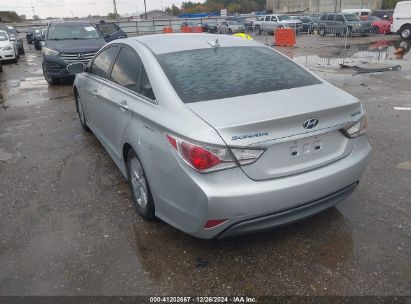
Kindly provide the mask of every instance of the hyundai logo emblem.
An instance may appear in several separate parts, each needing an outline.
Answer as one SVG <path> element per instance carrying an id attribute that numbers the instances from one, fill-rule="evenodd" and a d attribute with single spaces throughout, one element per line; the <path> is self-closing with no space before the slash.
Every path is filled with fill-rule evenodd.
<path id="1" fill-rule="evenodd" d="M 307 120 L 306 120 L 303 125 L 304 128 L 308 129 L 312 129 L 316 127 L 319 121 L 318 119 L 312 118 Z"/>
<path id="2" fill-rule="evenodd" d="M 82 53 L 80 53 L 79 55 L 78 53 L 78 58 L 83 58 L 86 56 Z"/>

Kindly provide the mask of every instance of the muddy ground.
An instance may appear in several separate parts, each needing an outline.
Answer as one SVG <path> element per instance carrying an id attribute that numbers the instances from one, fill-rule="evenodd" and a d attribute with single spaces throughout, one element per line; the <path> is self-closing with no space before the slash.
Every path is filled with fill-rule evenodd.
<path id="1" fill-rule="evenodd" d="M 396 59 L 392 52 L 398 41 L 390 41 L 396 37 L 351 38 L 346 49 L 340 39 L 298 36 L 298 48 L 278 48 L 284 53 L 310 68 L 330 82 L 357 97 L 363 102 L 369 118 L 369 139 L 373 149 L 372 159 L 358 188 L 352 196 L 336 207 L 304 221 L 268 232 L 222 240 L 201 240 L 190 237 L 160 221 L 146 222 L 136 215 L 125 180 L 96 138 L 90 133 L 83 132 L 75 110 L 70 82 L 50 87 L 44 80 L 41 69 L 41 53 L 32 46 L 25 45 L 26 53 L 17 64 L 6 63 L 0 76 L 2 99 L 0 106 L 0 295 L 230 295 L 234 294 L 263 295 L 411 295 L 411 110 L 395 110 L 394 107 L 411 107 L 411 54 L 407 54 L 401 59 Z M 401 71 L 355 75 L 349 70 L 341 70 L 338 66 L 341 60 L 402 65 Z"/>

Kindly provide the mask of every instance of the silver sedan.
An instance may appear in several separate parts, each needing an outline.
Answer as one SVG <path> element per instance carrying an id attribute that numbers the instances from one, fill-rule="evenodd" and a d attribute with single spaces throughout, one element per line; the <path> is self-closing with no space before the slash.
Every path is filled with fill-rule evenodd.
<path id="1" fill-rule="evenodd" d="M 366 117 L 361 103 L 354 97 L 324 81 L 276 51 L 257 42 L 234 37 L 203 34 L 171 34 L 148 36 L 118 40 L 105 45 L 85 68 L 80 63 L 68 66 L 70 73 L 78 73 L 74 83 L 75 100 L 81 123 L 85 130 L 91 130 L 101 142 L 129 183 L 137 211 L 145 219 L 158 218 L 187 233 L 200 238 L 226 237 L 273 228 L 315 214 L 340 202 L 353 191 L 366 167 L 371 150 L 365 134 L 367 129 Z"/>

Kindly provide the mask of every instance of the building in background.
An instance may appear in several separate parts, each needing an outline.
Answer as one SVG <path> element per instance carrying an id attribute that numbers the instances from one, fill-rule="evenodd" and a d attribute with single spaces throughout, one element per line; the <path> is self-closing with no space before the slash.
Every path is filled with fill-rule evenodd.
<path id="1" fill-rule="evenodd" d="M 352 9 L 359 8 L 368 9 L 372 10 L 381 9 L 383 0 L 267 0 L 266 5 L 267 12 L 279 13 L 296 12 L 300 12 L 304 11 L 307 13 L 336 12 L 338 12 L 342 9 Z"/>

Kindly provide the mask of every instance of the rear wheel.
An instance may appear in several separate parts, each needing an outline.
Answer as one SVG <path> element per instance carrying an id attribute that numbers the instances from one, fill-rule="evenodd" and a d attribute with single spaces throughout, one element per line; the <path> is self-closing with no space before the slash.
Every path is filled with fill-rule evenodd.
<path id="1" fill-rule="evenodd" d="M 228 30 L 228 34 L 232 34 L 232 29 L 230 27 Z"/>
<path id="2" fill-rule="evenodd" d="M 406 39 L 407 39 L 411 38 L 411 25 L 407 25 L 402 28 L 401 27 L 400 34 L 401 38 Z"/>
<path id="3" fill-rule="evenodd" d="M 148 220 L 152 220 L 155 219 L 155 212 L 154 203 L 146 175 L 140 161 L 137 156 L 134 150 L 131 148 L 128 153 L 127 158 L 127 165 L 129 180 L 129 185 L 132 195 L 133 201 L 139 215 Z"/>

